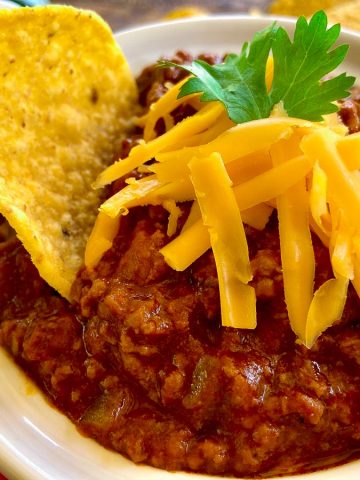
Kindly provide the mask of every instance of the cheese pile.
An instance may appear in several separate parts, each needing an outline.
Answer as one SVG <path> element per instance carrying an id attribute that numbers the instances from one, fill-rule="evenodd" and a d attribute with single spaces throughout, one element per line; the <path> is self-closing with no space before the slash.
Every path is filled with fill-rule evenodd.
<path id="1" fill-rule="evenodd" d="M 212 247 L 218 273 L 222 320 L 222 325 L 239 328 L 256 328 L 256 291 L 250 284 L 252 276 L 244 223 L 260 230 L 264 229 L 273 209 L 277 208 L 285 297 L 291 327 L 302 343 L 310 348 L 322 332 L 341 317 L 347 296 L 348 285 L 351 280 L 360 296 L 360 134 L 348 136 L 346 127 L 338 123 L 334 115 L 319 123 L 275 115 L 269 118 L 235 125 L 229 119 L 222 105 L 217 102 L 206 104 L 199 102 L 198 95 L 177 99 L 182 81 L 152 105 L 148 113 L 138 120 L 144 128 L 144 137 L 140 144 L 133 148 L 128 157 L 113 164 L 99 175 L 95 187 L 102 187 L 136 170 L 149 174 L 140 179 L 126 178 L 127 186 L 103 203 L 86 249 L 85 264 L 92 269 L 111 246 L 118 229 L 119 218 L 135 206 L 162 205 L 169 212 L 168 235 L 174 236 L 180 212 L 178 202 L 193 201 L 191 211 L 180 233 L 161 250 L 166 261 L 174 270 L 183 271 Z M 312 229 L 328 247 L 334 275 L 314 292 L 315 260 L 311 236 Z M 198 111 L 174 126 L 171 112 L 187 101 Z M 156 138 L 155 126 L 161 118 L 167 131 Z"/>

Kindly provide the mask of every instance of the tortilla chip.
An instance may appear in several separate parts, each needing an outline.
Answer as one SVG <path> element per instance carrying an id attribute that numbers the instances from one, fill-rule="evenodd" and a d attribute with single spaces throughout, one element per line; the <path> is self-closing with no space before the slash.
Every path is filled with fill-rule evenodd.
<path id="1" fill-rule="evenodd" d="M 269 12 L 273 14 L 287 15 L 292 16 L 298 16 L 302 15 L 309 16 L 317 11 L 322 10 L 326 10 L 335 6 L 340 5 L 344 3 L 349 0 L 276 0 L 272 2 L 269 8 Z"/>
<path id="2" fill-rule="evenodd" d="M 360 30 L 360 0 L 355 0 L 339 6 L 331 8 L 327 11 L 329 22 L 334 23 L 341 23 L 342 27 L 349 28 L 355 30 Z"/>
<path id="3" fill-rule="evenodd" d="M 205 9 L 197 6 L 186 6 L 188 7 L 178 8 L 174 9 L 165 14 L 164 19 L 165 20 L 175 20 L 184 18 L 209 15 L 209 11 Z"/>
<path id="4" fill-rule="evenodd" d="M 111 162 L 119 144 L 119 136 L 124 131 L 136 101 L 136 86 L 125 59 L 116 43 L 108 26 L 94 13 L 63 6 L 26 8 L 0 12 L 0 210 L 17 233 L 43 278 L 66 298 L 70 298 L 70 287 L 83 260 L 86 241 L 92 228 L 100 201 L 99 192 L 92 189 L 91 184 L 107 164 Z"/>

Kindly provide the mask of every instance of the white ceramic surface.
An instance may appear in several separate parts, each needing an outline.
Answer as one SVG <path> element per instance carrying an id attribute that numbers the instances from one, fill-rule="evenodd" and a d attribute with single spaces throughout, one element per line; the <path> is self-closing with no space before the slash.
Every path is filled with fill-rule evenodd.
<path id="1" fill-rule="evenodd" d="M 10 9 L 17 8 L 18 6 L 18 5 L 10 1 L 2 0 L 0 2 L 0 9 Z"/>
<path id="2" fill-rule="evenodd" d="M 182 473 L 171 473 L 144 466 L 138 466 L 116 454 L 105 450 L 94 442 L 79 435 L 72 424 L 59 413 L 51 408 L 21 372 L 16 368 L 8 357 L 0 349 L 0 470 L 12 480 L 174 480 L 207 480 L 211 477 Z M 164 54 L 170 54 L 179 48 L 189 50 L 193 52 L 208 51 L 222 52 L 239 51 L 242 42 L 251 38 L 253 33 L 269 24 L 269 18 L 250 18 L 242 16 L 206 18 L 150 26 L 117 34 L 117 38 L 130 62 L 135 74 L 144 65 Z M 360 480 L 360 461 L 352 463 L 328 470 L 300 476 L 284 477 L 280 480 Z M 351 50 L 345 65 L 348 72 L 360 75 L 360 35 L 345 32 L 341 40 L 351 44 Z M 282 19 L 290 30 L 294 27 L 290 20 Z"/>

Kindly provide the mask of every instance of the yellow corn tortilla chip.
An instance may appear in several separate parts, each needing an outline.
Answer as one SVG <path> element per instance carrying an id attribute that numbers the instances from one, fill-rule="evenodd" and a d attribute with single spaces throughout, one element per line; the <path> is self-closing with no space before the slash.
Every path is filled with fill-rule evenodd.
<path id="1" fill-rule="evenodd" d="M 327 11 L 328 15 L 329 22 L 334 23 L 341 23 L 342 27 L 349 28 L 355 30 L 360 30 L 360 0 L 354 0 L 350 2 L 349 1 L 345 4 L 338 6 L 332 8 Z"/>
<path id="2" fill-rule="evenodd" d="M 43 278 L 66 298 L 70 298 L 70 287 L 83 260 L 85 245 L 95 219 L 99 202 L 99 192 L 92 189 L 90 184 L 112 159 L 136 101 L 136 87 L 125 58 L 116 43 L 108 26 L 94 13 L 63 6 L 44 7 L 26 8 L 0 12 L 0 210 L 17 233 Z"/>
<path id="3" fill-rule="evenodd" d="M 183 18 L 199 16 L 204 16 L 209 15 L 209 13 L 206 9 L 196 6 L 188 6 L 186 7 L 180 8 L 176 8 L 172 10 L 165 14 L 164 19 L 165 20 L 175 20 Z"/>
<path id="4" fill-rule="evenodd" d="M 275 14 L 294 16 L 298 16 L 302 15 L 309 16 L 319 10 L 326 10 L 335 6 L 340 5 L 344 3 L 349 0 L 276 0 L 271 3 L 269 8 L 269 12 Z"/>

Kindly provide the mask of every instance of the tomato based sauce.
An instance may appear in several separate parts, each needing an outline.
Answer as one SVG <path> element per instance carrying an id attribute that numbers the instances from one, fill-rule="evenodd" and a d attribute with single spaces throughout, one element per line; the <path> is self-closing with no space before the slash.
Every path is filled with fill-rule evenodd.
<path id="1" fill-rule="evenodd" d="M 0 342 L 41 388 L 53 404 L 69 417 L 83 434 L 137 462 L 171 470 L 183 470 L 222 475 L 261 477 L 312 470 L 360 456 L 360 302 L 354 290 L 350 288 L 343 318 L 324 333 L 310 350 L 297 343 L 289 324 L 284 298 L 277 218 L 274 214 L 263 232 L 246 227 L 253 276 L 252 284 L 256 290 L 258 325 L 255 331 L 221 327 L 217 274 L 213 256 L 210 250 L 183 272 L 172 271 L 158 250 L 169 241 L 167 234 L 168 213 L 159 206 L 132 208 L 129 214 L 121 219 L 120 229 L 111 250 L 106 253 L 94 271 L 81 270 L 72 288 L 73 305 L 60 297 L 40 278 L 27 253 L 15 238 L 6 236 L 0 244 Z M 140 93 L 144 105 L 153 102 L 165 81 L 179 81 L 177 70 L 159 73 L 150 67 L 140 79 Z M 332 276 L 328 251 L 314 235 L 313 241 L 316 260 L 316 287 Z M 136 135 L 123 143 L 124 153 L 138 140 Z M 183 204 L 181 222 L 185 221 L 190 205 Z"/>

